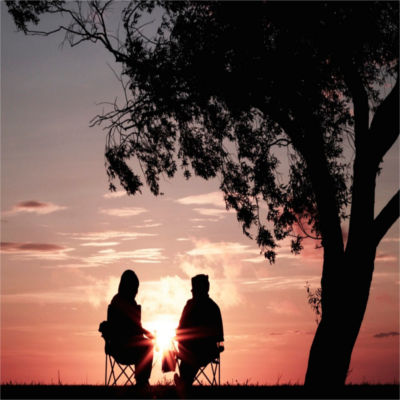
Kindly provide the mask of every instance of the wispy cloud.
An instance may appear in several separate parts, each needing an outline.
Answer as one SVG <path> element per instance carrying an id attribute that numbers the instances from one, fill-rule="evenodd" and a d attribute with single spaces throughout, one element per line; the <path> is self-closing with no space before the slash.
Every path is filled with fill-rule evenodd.
<path id="1" fill-rule="evenodd" d="M 388 243 L 392 242 L 396 243 L 400 242 L 400 238 L 398 237 L 387 237 L 388 238 L 384 238 L 382 241 L 382 242 L 386 242 Z"/>
<path id="2" fill-rule="evenodd" d="M 113 263 L 117 261 L 124 260 L 131 260 L 137 263 L 159 263 L 167 258 L 162 254 L 164 249 L 162 248 L 145 248 L 131 251 L 117 251 L 110 249 L 100 251 L 95 255 L 89 256 L 84 260 L 90 264 L 108 264 Z"/>
<path id="3" fill-rule="evenodd" d="M 104 194 L 103 197 L 107 199 L 110 199 L 123 197 L 127 195 L 126 191 L 120 190 L 122 191 L 117 191 Z"/>
<path id="4" fill-rule="evenodd" d="M 217 222 L 221 219 L 219 218 L 190 218 L 190 221 L 193 222 Z"/>
<path id="5" fill-rule="evenodd" d="M 156 281 L 141 282 L 138 297 L 138 302 L 142 304 L 144 323 L 149 322 L 154 319 L 158 319 L 163 316 L 168 315 L 178 323 L 182 310 L 187 300 L 191 297 L 190 288 L 190 281 L 174 275 L 175 276 L 165 276 Z"/>
<path id="6" fill-rule="evenodd" d="M 74 263 L 62 264 L 54 265 L 42 266 L 43 269 L 79 269 L 96 268 L 101 267 L 104 265 L 98 264 L 91 264 L 87 262 L 78 262 Z"/>
<path id="7" fill-rule="evenodd" d="M 245 254 L 259 254 L 259 250 L 255 249 L 254 246 L 244 245 L 240 243 L 236 242 L 210 242 L 206 240 L 199 240 L 195 242 L 195 247 L 187 252 L 188 255 L 195 256 L 208 256 L 228 254 L 230 255 Z"/>
<path id="8" fill-rule="evenodd" d="M 180 264 L 180 269 L 184 272 L 187 277 L 187 281 L 190 282 L 190 278 L 198 274 L 205 274 L 209 276 L 210 284 L 210 295 L 217 303 L 221 307 L 225 309 L 239 305 L 243 300 L 243 298 L 239 291 L 238 285 L 234 278 L 230 274 L 236 275 L 237 271 L 233 262 L 220 256 L 209 259 L 200 258 L 190 259 L 186 257 L 183 257 Z"/>
<path id="9" fill-rule="evenodd" d="M 139 207 L 123 207 L 121 208 L 111 208 L 107 209 L 101 208 L 99 210 L 100 213 L 111 216 L 120 217 L 127 217 L 136 216 L 141 214 L 147 212 L 147 210 L 143 208 Z"/>
<path id="10" fill-rule="evenodd" d="M 11 210 L 5 212 L 2 214 L 9 216 L 15 215 L 21 213 L 34 213 L 42 215 L 49 214 L 58 211 L 66 209 L 68 207 L 57 205 L 51 202 L 42 202 L 33 200 L 26 201 L 20 202 L 13 206 Z"/>
<path id="11" fill-rule="evenodd" d="M 378 338 L 384 338 L 388 337 L 399 336 L 400 334 L 398 331 L 394 331 L 390 332 L 382 332 L 374 335 L 373 337 Z"/>
<path id="12" fill-rule="evenodd" d="M 399 259 L 394 255 L 382 253 L 378 253 L 376 256 L 375 261 L 384 262 L 395 262 Z"/>
<path id="13" fill-rule="evenodd" d="M 88 247 L 104 247 L 115 246 L 119 244 L 119 242 L 87 242 L 89 243 L 84 243 L 80 244 L 81 246 Z"/>
<path id="14" fill-rule="evenodd" d="M 259 256 L 250 258 L 242 259 L 242 261 L 253 263 L 265 263 L 267 261 L 264 256 L 260 254 Z"/>
<path id="15" fill-rule="evenodd" d="M 162 226 L 162 224 L 160 223 L 146 223 L 142 225 L 135 225 L 134 228 L 152 228 Z"/>
<path id="16" fill-rule="evenodd" d="M 13 254 L 18 255 L 24 258 L 39 258 L 49 260 L 62 260 L 68 258 L 67 253 L 74 250 L 73 248 L 69 248 L 55 244 L 43 243 L 28 243 L 6 242 L 2 242 L 0 246 L 0 252 L 7 254 Z"/>
<path id="17" fill-rule="evenodd" d="M 212 205 L 218 207 L 225 208 L 225 202 L 223 198 L 222 192 L 213 192 L 204 194 L 188 196 L 183 198 L 177 199 L 176 202 L 185 205 Z"/>
<path id="18" fill-rule="evenodd" d="M 257 290 L 290 289 L 294 289 L 305 290 L 306 285 L 307 281 L 313 287 L 320 287 L 320 277 L 315 276 L 311 277 L 308 275 L 298 275 L 289 277 L 285 276 L 279 276 L 260 278 L 256 280 L 243 281 L 241 285 L 248 286 L 250 291 L 257 289 Z"/>
<path id="19" fill-rule="evenodd" d="M 193 208 L 195 209 L 193 210 L 202 215 L 210 217 L 215 217 L 219 219 L 220 219 L 226 216 L 226 215 L 230 212 L 224 209 L 210 208 Z"/>
<path id="20" fill-rule="evenodd" d="M 95 278 L 89 276 L 83 276 L 84 284 L 81 285 L 67 287 L 54 291 L 50 290 L 37 292 L 27 292 L 11 294 L 1 294 L 2 303 L 33 304 L 71 304 L 88 303 L 95 307 L 100 305 L 109 303 L 113 296 L 117 291 L 120 277 L 112 276 L 104 280 Z"/>
<path id="21" fill-rule="evenodd" d="M 233 242 L 220 242 L 214 243 L 204 240 L 192 240 L 194 247 L 183 255 L 180 256 L 179 263 L 180 268 L 189 279 L 198 274 L 205 274 L 209 276 L 210 280 L 210 294 L 215 300 L 225 308 L 236 306 L 242 302 L 243 298 L 240 292 L 240 285 L 237 280 L 241 273 L 242 266 L 239 254 L 253 254 L 254 250 L 245 245 Z"/>
<path id="22" fill-rule="evenodd" d="M 116 239 L 124 241 L 137 239 L 141 237 L 150 237 L 158 235 L 153 233 L 133 232 L 121 231 L 107 230 L 109 231 L 90 232 L 78 233 L 74 233 L 70 236 L 74 239 L 78 240 L 91 242 L 98 241 L 103 241 L 116 240 Z M 61 233 L 65 236 L 70 234 Z"/>

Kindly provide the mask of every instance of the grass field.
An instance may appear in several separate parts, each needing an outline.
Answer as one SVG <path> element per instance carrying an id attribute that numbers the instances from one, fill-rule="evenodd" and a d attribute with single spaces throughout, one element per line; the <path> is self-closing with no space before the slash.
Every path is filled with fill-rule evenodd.
<path id="1" fill-rule="evenodd" d="M 194 386 L 188 397 L 198 399 L 326 399 L 399 399 L 399 385 L 348 385 L 339 391 L 329 390 L 310 392 L 300 385 L 279 385 L 275 386 L 243 385 L 222 385 L 217 387 L 201 386 Z M 132 386 L 107 387 L 99 385 L 31 385 L 3 384 L 1 388 L 0 398 L 5 399 L 17 398 L 22 399 L 121 399 L 127 398 L 174 399 L 179 397 L 173 385 L 158 385 L 152 386 L 150 392 L 141 392 Z"/>

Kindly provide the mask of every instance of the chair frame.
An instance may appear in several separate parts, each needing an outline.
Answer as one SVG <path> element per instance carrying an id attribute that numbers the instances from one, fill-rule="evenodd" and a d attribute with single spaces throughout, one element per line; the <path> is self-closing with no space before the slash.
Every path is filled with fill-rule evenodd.
<path id="1" fill-rule="evenodd" d="M 194 381 L 198 383 L 199 385 L 204 386 L 201 380 L 203 376 L 205 377 L 210 386 L 220 386 L 221 368 L 220 351 L 217 356 L 205 365 L 199 367 L 199 369 L 195 376 Z M 181 361 L 179 354 L 177 350 L 174 345 L 175 350 L 175 354 L 177 362 L 178 368 L 179 369 Z M 209 365 L 212 373 L 212 379 L 206 374 L 206 370 Z"/>
<path id="2" fill-rule="evenodd" d="M 104 321 L 100 324 L 99 329 L 105 342 L 105 386 L 116 386 L 119 380 L 124 377 L 126 378 L 124 385 L 125 386 L 129 383 L 132 385 L 136 384 L 134 380 L 135 374 L 135 364 L 124 364 L 117 361 L 111 353 L 110 329 L 108 321 Z"/>
<path id="3" fill-rule="evenodd" d="M 135 385 L 134 377 L 135 375 L 135 371 L 134 364 L 122 364 L 115 360 L 113 356 L 107 353 L 106 352 L 105 369 L 105 386 L 116 386 L 120 378 L 126 377 L 126 382 L 125 380 L 124 386 L 128 385 L 128 383 Z M 119 370 L 116 369 L 119 368 Z"/>
<path id="4" fill-rule="evenodd" d="M 201 366 L 194 379 L 198 384 L 203 386 L 203 384 L 200 379 L 203 377 L 205 377 L 210 386 L 220 386 L 220 378 L 221 374 L 220 369 L 221 364 L 220 361 L 220 354 L 218 354 L 218 356 L 214 359 L 204 366 Z M 212 373 L 212 379 L 209 378 L 206 373 L 206 370 L 209 365 Z"/>

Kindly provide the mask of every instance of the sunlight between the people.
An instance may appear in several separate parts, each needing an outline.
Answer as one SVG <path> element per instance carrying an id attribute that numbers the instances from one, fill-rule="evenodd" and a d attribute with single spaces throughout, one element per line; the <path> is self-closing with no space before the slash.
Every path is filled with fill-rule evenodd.
<path id="1" fill-rule="evenodd" d="M 154 350 L 161 355 L 167 350 L 172 349 L 174 344 L 174 339 L 176 334 L 177 322 L 173 319 L 169 317 L 160 317 L 148 323 L 149 330 L 154 334 L 155 338 L 155 345 Z"/>

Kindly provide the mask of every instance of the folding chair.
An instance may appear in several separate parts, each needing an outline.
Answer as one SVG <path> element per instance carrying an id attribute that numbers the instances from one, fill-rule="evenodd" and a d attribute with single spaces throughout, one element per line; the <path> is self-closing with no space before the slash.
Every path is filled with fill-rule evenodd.
<path id="1" fill-rule="evenodd" d="M 111 349 L 111 344 L 109 336 L 109 328 L 108 321 L 104 321 L 99 325 L 99 330 L 102 334 L 105 341 L 105 386 L 113 386 L 117 385 L 120 379 L 124 386 L 130 384 L 134 385 L 135 383 L 134 379 L 135 371 L 134 364 L 125 364 L 117 361 L 112 354 Z"/>
<path id="2" fill-rule="evenodd" d="M 204 377 L 210 386 L 220 386 L 220 352 L 218 356 L 206 365 L 205 366 L 201 366 L 195 377 L 195 381 L 200 385 L 203 385 L 201 378 Z"/>
<path id="3" fill-rule="evenodd" d="M 220 353 L 225 350 L 222 342 L 218 342 L 217 345 L 218 353 L 214 359 L 213 359 L 205 365 L 201 366 L 200 367 L 193 381 L 196 382 L 200 385 L 204 385 L 202 379 L 204 377 L 207 383 L 211 386 L 220 386 L 220 378 L 221 374 L 220 369 L 221 364 Z M 174 346 L 176 358 L 177 363 L 179 368 L 181 361 L 179 357 L 179 353 L 175 346 Z"/>
<path id="4" fill-rule="evenodd" d="M 115 358 L 110 354 L 106 354 L 105 377 L 105 386 L 113 386 L 117 385 L 119 380 L 126 378 L 124 382 L 124 386 L 130 384 L 135 385 L 134 377 L 135 371 L 134 364 L 130 364 L 126 365 L 122 364 L 115 360 Z"/>

